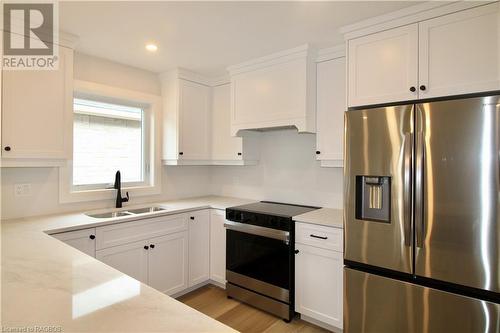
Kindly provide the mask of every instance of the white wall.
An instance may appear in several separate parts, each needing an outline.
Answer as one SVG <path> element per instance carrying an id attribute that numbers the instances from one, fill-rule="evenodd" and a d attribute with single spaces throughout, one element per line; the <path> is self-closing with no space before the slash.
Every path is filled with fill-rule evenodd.
<path id="1" fill-rule="evenodd" d="M 86 210 L 109 207 L 113 207 L 114 200 L 81 203 L 59 204 L 58 168 L 1 168 L 2 198 L 1 214 L 2 218 L 10 218 L 48 214 L 73 211 Z M 94 82 L 132 90 L 160 95 L 160 83 L 156 74 L 106 60 L 76 53 L 74 65 L 74 74 L 76 79 Z M 163 167 L 163 187 L 160 195 L 131 198 L 131 204 L 166 200 L 187 197 L 206 195 L 211 193 L 210 178 L 210 167 Z M 31 195 L 24 197 L 15 197 L 14 184 L 31 184 Z"/>
<path id="2" fill-rule="evenodd" d="M 64 204 L 59 203 L 58 168 L 2 168 L 1 172 L 2 182 L 2 218 L 13 218 L 17 217 L 41 215 L 64 212 L 79 211 L 110 207 L 114 207 L 114 200 Z M 208 167 L 189 166 L 187 167 L 164 167 L 162 194 L 153 196 L 131 197 L 131 204 L 138 204 L 148 202 L 155 202 L 210 194 L 211 190 L 209 181 L 210 177 L 210 171 Z M 15 197 L 14 184 L 31 184 L 32 195 L 24 197 Z"/>
<path id="3" fill-rule="evenodd" d="M 153 94 L 157 95 L 161 95 L 161 86 L 158 76 L 154 73 L 133 67 L 121 64 L 104 59 L 75 52 L 74 61 L 74 75 L 75 79 L 94 82 L 111 86 Z"/>
<path id="4" fill-rule="evenodd" d="M 161 195 L 131 198 L 131 203 L 136 204 L 212 194 L 232 196 L 261 200 L 269 200 L 337 208 L 342 208 L 342 168 L 321 168 L 315 158 L 315 134 L 299 134 L 294 130 L 261 132 L 261 158 L 258 166 L 185 166 L 163 167 L 163 186 Z M 113 207 L 114 200 L 64 204 L 59 204 L 58 168 L 1 168 L 2 187 L 1 192 L 2 209 L 1 214 L 2 218 L 10 218 Z M 160 85 L 156 75 L 134 68 L 93 57 L 77 54 L 75 58 L 75 78 L 155 94 L 160 94 Z M 31 196 L 15 197 L 14 184 L 31 184 Z"/>
<path id="5" fill-rule="evenodd" d="M 343 168 L 321 168 L 315 156 L 315 134 L 299 134 L 294 130 L 261 132 L 262 137 L 260 150 L 261 158 L 259 164 L 255 166 L 222 166 L 212 167 L 212 192 L 216 194 L 261 200 L 267 200 L 291 203 L 313 205 L 335 208 L 342 208 L 343 174 Z"/>

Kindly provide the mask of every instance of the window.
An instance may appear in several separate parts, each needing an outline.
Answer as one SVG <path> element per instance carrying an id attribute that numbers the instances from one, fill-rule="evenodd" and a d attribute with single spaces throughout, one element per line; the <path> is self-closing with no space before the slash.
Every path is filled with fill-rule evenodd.
<path id="1" fill-rule="evenodd" d="M 147 128 L 145 112 L 141 107 L 130 105 L 110 103 L 92 99 L 74 98 L 73 150 L 73 163 L 72 182 L 73 188 L 81 190 L 90 189 L 100 189 L 108 187 L 113 184 L 116 171 L 120 169 L 123 186 L 137 186 L 147 183 L 149 164 L 148 156 Z"/>

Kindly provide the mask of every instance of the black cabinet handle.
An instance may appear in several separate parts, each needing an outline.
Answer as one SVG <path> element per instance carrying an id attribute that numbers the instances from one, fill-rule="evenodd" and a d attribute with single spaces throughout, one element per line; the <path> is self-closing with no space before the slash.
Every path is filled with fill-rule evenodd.
<path id="1" fill-rule="evenodd" d="M 294 253 L 297 254 L 301 251 L 298 250 L 295 250 Z"/>
<path id="2" fill-rule="evenodd" d="M 314 152 L 318 155 L 322 153 L 319 151 Z"/>
<path id="3" fill-rule="evenodd" d="M 325 240 L 329 238 L 325 236 L 319 236 L 312 234 L 309 236 L 311 237 Z"/>
<path id="4" fill-rule="evenodd" d="M 193 216 L 191 216 L 190 219 L 193 220 L 196 218 Z"/>
<path id="5" fill-rule="evenodd" d="M 147 250 L 150 248 L 146 245 L 145 247 L 144 245 L 144 249 Z"/>
<path id="6" fill-rule="evenodd" d="M 150 248 L 153 249 L 155 248 L 155 245 L 154 244 L 150 244 Z"/>
<path id="7" fill-rule="evenodd" d="M 11 147 L 9 146 L 7 146 L 3 149 L 6 151 L 11 151 Z"/>
<path id="8" fill-rule="evenodd" d="M 421 91 L 425 91 L 426 90 L 426 86 L 425 85 L 421 85 L 420 88 Z"/>
<path id="9" fill-rule="evenodd" d="M 88 237 L 92 240 L 95 239 L 95 235 L 91 235 Z"/>
<path id="10" fill-rule="evenodd" d="M 240 152 L 238 152 L 237 155 L 240 156 L 243 154 Z"/>
<path id="11" fill-rule="evenodd" d="M 183 152 L 179 152 L 179 155 L 183 155 Z"/>
<path id="12" fill-rule="evenodd" d="M 416 89 L 413 85 L 412 88 L 411 86 L 409 90 L 412 92 L 415 92 L 416 90 Z"/>

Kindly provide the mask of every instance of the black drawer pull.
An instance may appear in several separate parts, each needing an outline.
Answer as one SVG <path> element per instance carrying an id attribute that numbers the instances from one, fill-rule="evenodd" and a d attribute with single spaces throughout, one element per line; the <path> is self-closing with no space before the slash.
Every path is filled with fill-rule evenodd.
<path id="1" fill-rule="evenodd" d="M 325 240 L 329 238 L 325 236 L 319 236 L 312 234 L 309 236 L 311 237 Z"/>

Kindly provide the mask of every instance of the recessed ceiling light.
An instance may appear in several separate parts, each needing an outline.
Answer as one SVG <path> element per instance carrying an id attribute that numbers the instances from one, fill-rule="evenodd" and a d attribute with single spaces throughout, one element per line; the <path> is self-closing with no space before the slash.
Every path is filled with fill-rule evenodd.
<path id="1" fill-rule="evenodd" d="M 157 45 L 150 43 L 148 45 L 147 43 L 145 47 L 146 49 L 147 50 L 151 52 L 153 52 L 157 51 L 158 48 Z"/>

